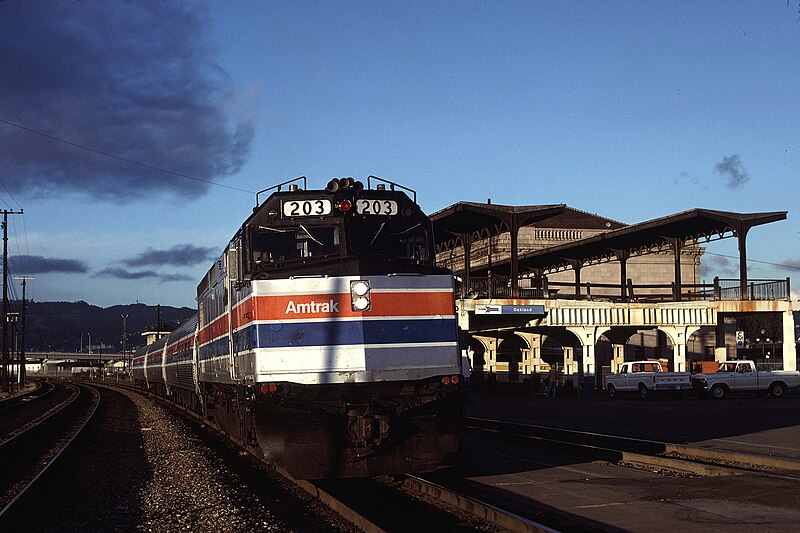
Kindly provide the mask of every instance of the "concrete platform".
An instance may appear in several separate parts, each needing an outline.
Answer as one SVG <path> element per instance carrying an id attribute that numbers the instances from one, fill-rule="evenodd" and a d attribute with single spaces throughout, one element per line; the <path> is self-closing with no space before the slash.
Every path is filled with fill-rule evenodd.
<path id="1" fill-rule="evenodd" d="M 676 530 L 702 533 L 721 531 L 750 532 L 800 531 L 800 511 L 797 506 L 797 493 L 800 483 L 796 479 L 748 473 L 738 475 L 684 476 L 576 457 L 568 450 L 557 446 L 543 447 L 525 440 L 497 438 L 493 434 L 469 431 L 461 452 L 440 470 L 425 476 L 440 484 L 468 492 L 505 509 L 565 532 L 604 531 L 650 532 Z M 691 443 L 744 451 L 767 450 L 778 455 L 800 457 L 800 396 L 787 397 L 779 400 L 744 397 L 716 401 L 690 398 L 682 400 L 594 399 L 560 398 L 552 400 L 529 396 L 479 393 L 467 409 L 468 415 L 540 425 L 680 443 Z"/>
<path id="2" fill-rule="evenodd" d="M 758 398 L 748 395 L 727 398 L 719 401 L 692 397 L 677 400 L 669 398 L 656 398 L 644 401 L 637 399 L 610 399 L 602 397 L 589 399 L 567 398 L 547 399 L 525 395 L 478 393 L 474 402 L 468 403 L 467 414 L 472 416 L 624 436 L 684 444 L 693 444 L 732 450 L 775 455 L 800 459 L 800 395 L 788 395 L 780 399 Z"/>

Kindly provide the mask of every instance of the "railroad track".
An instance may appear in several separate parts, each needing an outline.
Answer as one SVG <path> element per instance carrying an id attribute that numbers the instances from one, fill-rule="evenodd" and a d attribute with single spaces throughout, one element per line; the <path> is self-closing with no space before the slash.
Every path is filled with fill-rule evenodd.
<path id="1" fill-rule="evenodd" d="M 37 381 L 37 387 L 33 390 L 27 393 L 22 394 L 0 401 L 0 413 L 8 411 L 33 400 L 41 398 L 45 396 L 54 389 L 54 385 L 50 382 L 45 382 Z"/>
<path id="2" fill-rule="evenodd" d="M 473 497 L 468 496 L 420 477 L 411 475 L 375 478 L 359 478 L 336 480 L 297 480 L 278 465 L 269 464 L 274 471 L 360 530 L 373 533 L 399 531 L 492 531 L 505 530 L 519 532 L 547 532 L 554 531 L 541 524 L 516 515 Z M 177 412 L 212 429 L 218 437 L 229 441 L 227 436 L 207 421 L 201 420 L 196 414 L 139 389 L 125 385 L 104 383 L 105 387 L 117 387 L 148 396 L 161 401 Z"/>
<path id="3" fill-rule="evenodd" d="M 521 517 L 503 509 L 414 475 L 336 480 L 312 481 L 295 480 L 285 472 L 281 471 L 282 475 L 333 510 L 343 518 L 361 530 L 372 533 L 400 531 L 434 532 L 447 531 L 493 531 L 504 530 L 523 533 L 556 531 L 540 523 Z"/>
<path id="4" fill-rule="evenodd" d="M 731 475 L 748 472 L 800 480 L 800 461 L 793 458 L 655 441 L 581 431 L 479 418 L 466 418 L 467 427 L 473 430 L 493 432 L 502 435 L 532 439 L 545 446 L 557 446 L 576 454 L 617 463 L 624 463 L 677 471 L 701 476 L 722 475 Z"/>
<path id="5" fill-rule="evenodd" d="M 84 385 L 68 385 L 71 395 L 33 422 L 10 435 L 0 443 L 0 524 L 7 519 L 13 508 L 49 469 L 83 429 L 94 413 L 99 399 L 99 393 L 94 389 Z"/>
<path id="6" fill-rule="evenodd" d="M 5 440 L 45 417 L 60 404 L 70 396 L 70 390 L 61 383 L 43 382 L 38 388 L 30 393 L 17 396 L 0 402 L 0 442 Z"/>

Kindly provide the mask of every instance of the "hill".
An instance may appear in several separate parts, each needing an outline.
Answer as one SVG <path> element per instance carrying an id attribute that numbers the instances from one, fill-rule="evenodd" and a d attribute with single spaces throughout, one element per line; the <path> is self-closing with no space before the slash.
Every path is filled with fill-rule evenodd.
<path id="1" fill-rule="evenodd" d="M 26 351 L 48 350 L 69 352 L 86 351 L 90 336 L 94 352 L 98 350 L 118 352 L 122 350 L 123 321 L 122 316 L 127 315 L 127 343 L 129 350 L 145 344 L 141 333 L 155 328 L 157 324 L 157 307 L 142 304 L 120 305 L 104 308 L 94 306 L 82 301 L 76 302 L 28 302 L 26 326 Z M 194 314 L 196 310 L 186 307 L 180 308 L 161 306 L 161 323 L 174 326 Z M 21 310 L 21 302 L 17 301 L 11 303 L 14 311 Z M 14 335 L 13 327 L 8 334 Z"/>

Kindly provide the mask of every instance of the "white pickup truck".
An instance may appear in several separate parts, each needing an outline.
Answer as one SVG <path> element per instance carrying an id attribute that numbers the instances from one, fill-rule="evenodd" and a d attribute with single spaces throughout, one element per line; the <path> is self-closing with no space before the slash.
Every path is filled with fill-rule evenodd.
<path id="1" fill-rule="evenodd" d="M 691 380 L 691 374 L 687 372 L 664 372 L 659 361 L 639 361 L 625 362 L 620 368 L 617 373 L 607 376 L 605 380 L 605 388 L 610 398 L 615 398 L 619 392 L 638 391 L 640 398 L 644 399 L 650 396 L 653 392 L 662 391 L 669 391 L 678 392 L 690 389 L 692 385 Z"/>
<path id="2" fill-rule="evenodd" d="M 720 399 L 734 391 L 751 391 L 761 395 L 768 393 L 774 397 L 782 397 L 787 389 L 800 385 L 800 372 L 794 371 L 758 371 L 753 361 L 747 360 L 723 361 L 714 373 L 695 374 L 692 378 L 693 389 L 702 392 L 709 392 L 713 398 Z"/>

